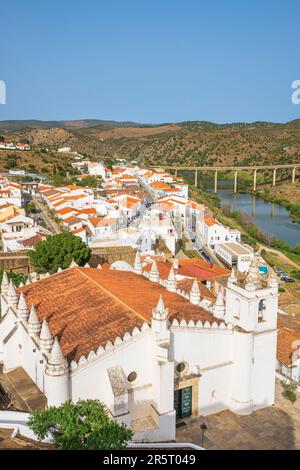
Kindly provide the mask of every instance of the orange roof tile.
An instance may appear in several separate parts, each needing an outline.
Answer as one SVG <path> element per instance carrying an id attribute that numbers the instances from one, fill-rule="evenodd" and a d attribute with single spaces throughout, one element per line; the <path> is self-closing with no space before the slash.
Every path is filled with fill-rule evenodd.
<path id="1" fill-rule="evenodd" d="M 169 185 L 164 183 L 158 182 L 153 182 L 155 183 L 151 183 L 150 186 L 154 189 L 166 189 L 170 188 L 171 189 Z"/>
<path id="2" fill-rule="evenodd" d="M 170 319 L 185 320 L 217 321 L 213 315 L 202 308 L 192 304 L 177 294 L 169 292 L 161 286 L 131 272 L 76 267 L 67 270 L 18 289 L 24 293 L 29 307 L 34 304 L 37 309 L 37 314 L 40 320 L 47 318 L 50 330 L 53 335 L 58 337 L 63 353 L 70 360 L 78 360 L 83 355 L 87 356 L 91 350 L 96 350 L 100 345 L 104 346 L 107 341 L 114 341 L 117 336 L 122 337 L 126 331 L 131 331 L 135 327 L 141 327 L 145 321 L 150 324 L 153 309 L 156 305 L 161 294 L 168 309 Z"/>
<path id="3" fill-rule="evenodd" d="M 70 207 L 67 207 L 63 208 L 59 210 L 57 210 L 57 212 L 59 215 L 63 215 L 68 213 L 70 212 L 74 212 L 74 208 Z"/>
<path id="4" fill-rule="evenodd" d="M 94 208 L 86 208 L 78 210 L 77 209 L 77 214 L 96 214 L 96 209 Z"/>
<path id="5" fill-rule="evenodd" d="M 109 226 L 115 224 L 116 220 L 115 218 L 97 217 L 92 217 L 88 219 L 94 227 Z"/>
<path id="6" fill-rule="evenodd" d="M 210 217 L 208 217 L 204 219 L 205 224 L 210 227 L 216 225 L 217 223 L 217 222 L 214 218 Z"/>
<path id="7" fill-rule="evenodd" d="M 190 293 L 194 281 L 195 280 L 190 278 L 186 278 L 179 281 L 177 281 L 177 288 L 179 288 L 186 292 L 186 293 Z M 203 283 L 199 280 L 197 280 L 197 281 L 201 295 L 201 298 L 205 298 L 211 301 L 215 301 L 215 297 Z"/>
<path id="8" fill-rule="evenodd" d="M 85 232 L 86 231 L 84 227 L 81 227 L 76 229 L 70 232 L 75 235 L 76 234 L 81 232 Z"/>
<path id="9" fill-rule="evenodd" d="M 300 335 L 300 321 L 294 321 L 289 317 L 284 317 L 280 315 L 278 317 L 278 325 L 277 348 L 277 358 L 284 366 L 288 367 L 292 367 L 292 363 L 299 357 Z"/>
<path id="10" fill-rule="evenodd" d="M 193 266 L 214 274 L 218 276 L 224 276 L 229 275 L 231 271 L 227 269 L 222 266 L 217 265 L 201 259 L 202 258 L 191 258 L 187 259 L 184 259 L 180 261 L 180 268 L 188 268 Z"/>

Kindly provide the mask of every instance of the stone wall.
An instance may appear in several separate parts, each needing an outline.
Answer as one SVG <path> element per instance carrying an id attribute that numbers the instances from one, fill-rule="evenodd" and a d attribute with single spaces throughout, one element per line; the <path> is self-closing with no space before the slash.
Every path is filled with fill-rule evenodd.
<path id="1" fill-rule="evenodd" d="M 26 253 L 15 252 L 5 253 L 0 251 L 0 268 L 7 271 L 11 271 L 15 273 L 20 273 L 27 274 L 33 270 L 30 259 Z"/>
<path id="2" fill-rule="evenodd" d="M 121 260 L 126 262 L 132 265 L 134 264 L 135 254 L 135 250 L 129 246 L 123 247 L 110 247 L 96 248 L 92 249 L 92 254 L 89 263 L 91 267 L 97 267 L 98 264 L 108 263 L 111 264 L 117 261 Z"/>

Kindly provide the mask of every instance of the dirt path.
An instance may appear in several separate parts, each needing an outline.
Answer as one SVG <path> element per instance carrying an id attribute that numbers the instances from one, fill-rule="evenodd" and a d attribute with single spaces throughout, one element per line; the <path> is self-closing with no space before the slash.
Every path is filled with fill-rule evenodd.
<path id="1" fill-rule="evenodd" d="M 283 261 L 286 262 L 295 267 L 298 269 L 300 269 L 300 265 L 295 262 L 289 258 L 283 253 L 280 251 L 273 248 L 271 248 L 262 244 L 259 244 L 260 248 L 275 254 Z"/>

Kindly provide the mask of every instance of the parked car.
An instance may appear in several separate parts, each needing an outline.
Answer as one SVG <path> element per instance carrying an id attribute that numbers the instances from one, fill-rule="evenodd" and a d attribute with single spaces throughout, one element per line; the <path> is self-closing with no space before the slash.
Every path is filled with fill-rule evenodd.
<path id="1" fill-rule="evenodd" d="M 283 282 L 288 282 L 290 283 L 295 282 L 295 279 L 292 278 L 286 275 L 285 276 L 281 276 L 281 280 L 285 281 Z"/>
<path id="2" fill-rule="evenodd" d="M 207 255 L 207 253 L 205 251 L 201 250 L 201 254 L 204 258 L 206 261 L 211 262 L 211 259 L 209 255 Z"/>

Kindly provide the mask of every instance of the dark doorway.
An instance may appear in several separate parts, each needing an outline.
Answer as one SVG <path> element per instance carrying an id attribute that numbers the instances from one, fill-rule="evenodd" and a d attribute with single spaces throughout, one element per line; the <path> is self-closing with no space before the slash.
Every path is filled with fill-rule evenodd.
<path id="1" fill-rule="evenodd" d="M 176 411 L 176 419 L 180 419 L 185 418 L 191 416 L 192 412 L 192 386 L 177 390 L 176 390 L 174 394 L 174 407 Z"/>

